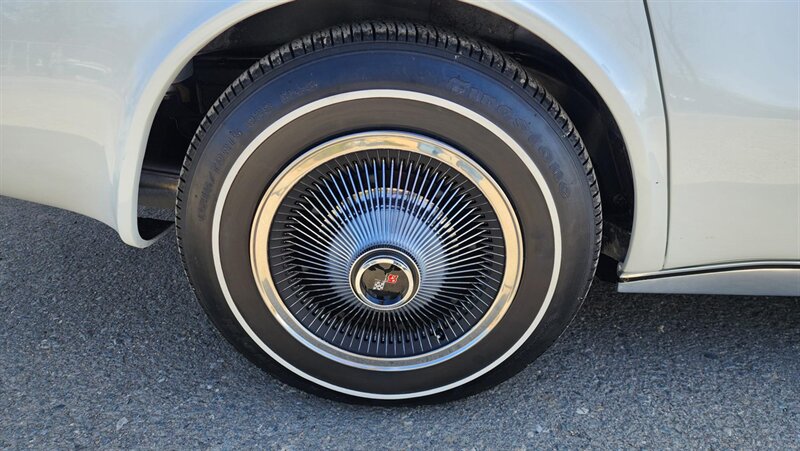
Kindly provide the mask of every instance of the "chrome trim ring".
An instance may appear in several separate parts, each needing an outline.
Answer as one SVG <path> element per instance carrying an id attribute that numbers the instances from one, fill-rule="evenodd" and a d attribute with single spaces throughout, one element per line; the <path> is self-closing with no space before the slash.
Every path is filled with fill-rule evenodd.
<path id="1" fill-rule="evenodd" d="M 522 272 L 521 230 L 508 198 L 492 177 L 466 155 L 445 143 L 413 133 L 378 131 L 349 135 L 324 143 L 302 155 L 279 174 L 265 193 L 255 215 L 251 235 L 251 261 L 257 285 L 267 307 L 292 336 L 319 355 L 353 367 L 383 371 L 403 371 L 438 364 L 469 349 L 489 333 L 505 314 L 516 292 Z M 350 289 L 350 268 L 361 255 L 377 247 L 389 247 L 407 255 L 419 266 L 420 280 L 413 296 L 391 312 L 365 305 Z M 386 182 L 386 173 L 398 172 Z"/>

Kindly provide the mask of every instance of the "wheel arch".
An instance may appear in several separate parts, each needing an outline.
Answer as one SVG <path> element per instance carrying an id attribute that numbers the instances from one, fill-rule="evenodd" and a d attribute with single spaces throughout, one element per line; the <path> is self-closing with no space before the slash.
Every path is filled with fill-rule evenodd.
<path id="1" fill-rule="evenodd" d="M 635 195 L 630 221 L 630 244 L 626 246 L 621 257 L 624 272 L 656 271 L 662 269 L 666 244 L 667 210 L 667 165 L 666 124 L 654 55 L 644 8 L 641 4 L 617 4 L 600 7 L 589 4 L 579 6 L 556 3 L 537 4 L 517 2 L 437 1 L 417 1 L 393 14 L 429 14 L 433 7 L 462 6 L 487 12 L 490 16 L 514 24 L 518 28 L 504 31 L 510 35 L 510 42 L 524 52 L 525 42 L 530 36 L 553 49 L 574 67 L 596 93 L 601 105 L 595 116 L 607 112 L 611 123 L 617 130 L 629 166 L 632 190 Z M 154 63 L 144 86 L 133 107 L 132 119 L 124 145 L 124 158 L 117 180 L 117 222 L 120 235 L 126 243 L 140 247 L 148 246 L 154 240 L 143 238 L 138 225 L 139 185 L 149 137 L 158 109 L 168 90 L 185 66 L 204 50 L 226 41 L 236 26 L 256 17 L 275 14 L 290 7 L 312 6 L 316 0 L 298 0 L 292 3 L 281 1 L 270 4 L 243 2 L 228 6 L 212 4 L 200 14 L 184 19 L 163 47 L 170 50 L 153 59 Z M 479 27 L 474 18 L 455 13 L 449 20 L 461 28 Z M 341 0 L 352 8 L 369 2 Z"/>

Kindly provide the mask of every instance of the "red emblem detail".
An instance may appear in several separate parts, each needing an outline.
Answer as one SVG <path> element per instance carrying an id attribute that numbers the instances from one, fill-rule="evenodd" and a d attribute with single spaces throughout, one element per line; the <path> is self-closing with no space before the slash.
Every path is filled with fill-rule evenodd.
<path id="1" fill-rule="evenodd" d="M 398 279 L 398 275 L 394 274 L 388 274 L 387 277 L 386 282 L 390 284 L 394 284 L 397 283 Z"/>

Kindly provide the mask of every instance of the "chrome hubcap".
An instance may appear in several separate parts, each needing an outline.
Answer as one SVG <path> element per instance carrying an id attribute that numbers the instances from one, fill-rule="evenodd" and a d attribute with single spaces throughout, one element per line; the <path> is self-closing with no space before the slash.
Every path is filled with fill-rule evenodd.
<path id="1" fill-rule="evenodd" d="M 288 332 L 316 352 L 347 365 L 380 370 L 405 370 L 436 364 L 470 348 L 488 333 L 505 313 L 516 291 L 522 267 L 521 236 L 518 221 L 502 189 L 481 167 L 453 147 L 429 138 L 404 132 L 370 132 L 338 138 L 309 151 L 280 174 L 266 192 L 256 213 L 251 236 L 251 256 L 254 272 L 264 301 Z"/>

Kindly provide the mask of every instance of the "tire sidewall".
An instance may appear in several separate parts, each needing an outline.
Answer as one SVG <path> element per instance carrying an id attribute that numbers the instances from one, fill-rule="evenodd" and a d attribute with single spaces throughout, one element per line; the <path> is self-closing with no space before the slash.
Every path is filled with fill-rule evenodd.
<path id="1" fill-rule="evenodd" d="M 558 219 L 561 254 L 558 276 L 549 306 L 542 319 L 522 346 L 502 365 L 460 389 L 471 391 L 505 378 L 519 370 L 553 342 L 570 321 L 582 300 L 592 271 L 592 246 L 595 234 L 592 200 L 583 165 L 569 141 L 562 136 L 561 128 L 544 106 L 518 83 L 474 61 L 437 49 L 397 43 L 358 43 L 306 54 L 278 67 L 252 84 L 223 109 L 222 116 L 215 119 L 195 154 L 192 171 L 186 174 L 184 212 L 180 222 L 186 266 L 201 302 L 215 323 L 231 341 L 252 359 L 289 383 L 336 397 L 341 395 L 314 386 L 267 355 L 242 327 L 242 312 L 233 312 L 228 306 L 216 270 L 211 243 L 214 239 L 213 217 L 224 182 L 246 148 L 268 127 L 284 116 L 312 102 L 344 93 L 372 89 L 393 89 L 421 93 L 454 102 L 479 114 L 498 126 L 523 148 L 544 179 L 543 191 L 551 195 Z M 311 133 L 305 146 L 301 144 L 280 154 L 270 153 L 272 160 L 260 184 L 250 185 L 258 199 L 279 170 L 317 141 L 330 138 Z M 252 201 L 229 205 L 232 198 L 228 195 L 222 209 L 251 221 L 255 212 Z M 223 242 L 233 240 L 248 246 L 250 236 L 239 236 L 241 231 L 226 234 L 222 228 L 220 249 L 232 246 Z M 508 190 L 519 191 L 524 181 L 508 179 L 508 174 L 502 171 L 494 176 Z M 527 329 L 534 318 L 517 316 L 507 319 L 516 323 L 515 330 Z M 531 290 L 522 286 L 515 303 L 543 301 L 540 291 L 536 299 L 524 299 Z M 476 150 L 470 156 L 483 164 L 487 158 Z M 329 128 L 343 130 L 343 124 L 329 124 Z M 527 242 L 546 238 L 525 236 Z M 524 200 L 516 194 L 514 201 L 517 205 Z M 528 189 L 539 189 L 528 181 Z M 386 118 L 387 126 L 391 126 L 391 118 Z"/>

